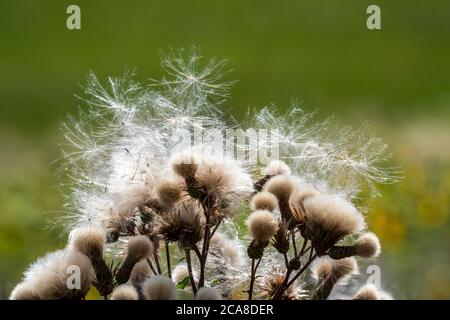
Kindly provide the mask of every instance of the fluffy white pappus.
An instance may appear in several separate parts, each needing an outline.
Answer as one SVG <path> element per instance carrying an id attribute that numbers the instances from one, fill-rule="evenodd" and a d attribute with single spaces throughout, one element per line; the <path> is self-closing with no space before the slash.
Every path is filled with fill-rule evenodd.
<path id="1" fill-rule="evenodd" d="M 169 161 L 171 167 L 174 172 L 184 178 L 190 178 L 194 177 L 198 169 L 199 165 L 201 161 L 201 156 L 196 152 L 190 149 L 189 149 L 173 154 Z"/>
<path id="2" fill-rule="evenodd" d="M 339 128 L 333 124 L 333 119 L 322 121 L 314 121 L 314 114 L 303 111 L 300 107 L 293 105 L 285 114 L 276 114 L 276 107 L 266 107 L 257 112 L 252 128 L 272 129 L 270 141 L 258 141 L 264 145 L 269 143 L 276 144 L 279 150 L 279 156 L 287 162 L 293 172 L 301 174 L 306 179 L 315 185 L 322 184 L 326 185 L 332 193 L 339 193 L 351 198 L 357 197 L 362 190 L 369 190 L 372 197 L 378 194 L 375 185 L 379 183 L 391 183 L 398 180 L 398 170 L 387 166 L 386 161 L 391 157 L 385 144 L 373 135 L 373 131 L 365 124 L 359 129 L 354 130 L 349 127 Z"/>
<path id="3" fill-rule="evenodd" d="M 220 265 L 232 265 L 236 266 L 241 263 L 242 255 L 240 244 L 237 240 L 228 238 L 227 236 L 219 232 L 216 232 L 210 242 L 210 249 L 213 255 L 218 259 L 217 264 Z"/>
<path id="4" fill-rule="evenodd" d="M 290 199 L 291 204 L 292 203 L 299 203 L 303 204 L 304 201 L 308 198 L 312 196 L 319 195 L 321 194 L 321 192 L 315 188 L 311 186 L 299 186 L 292 195 Z"/>
<path id="5" fill-rule="evenodd" d="M 363 216 L 352 203 L 336 195 L 315 195 L 305 199 L 304 205 L 306 220 L 323 230 L 344 235 L 361 231 L 365 226 L 365 221 Z"/>
<path id="6" fill-rule="evenodd" d="M 208 287 L 203 287 L 198 290 L 196 295 L 195 298 L 197 300 L 222 300 L 222 298 L 218 291 L 212 288 Z"/>
<path id="7" fill-rule="evenodd" d="M 367 232 L 367 233 L 362 234 L 357 240 L 354 245 L 356 252 L 357 255 L 365 258 L 369 258 L 376 257 L 380 254 L 381 250 L 381 246 L 378 238 L 375 234 L 371 232 Z"/>
<path id="8" fill-rule="evenodd" d="M 379 289 L 379 295 L 381 300 L 394 300 L 393 296 L 389 293 L 383 290 Z"/>
<path id="9" fill-rule="evenodd" d="M 103 252 L 104 246 L 106 239 L 106 235 L 104 230 L 99 228 L 93 227 L 88 227 L 84 228 L 79 228 L 72 230 L 69 236 L 69 246 L 74 248 L 88 257 L 97 256 L 101 255 Z"/>
<path id="10" fill-rule="evenodd" d="M 22 282 L 18 284 L 17 284 L 11 293 L 9 297 L 9 300 L 39 300 L 40 298 L 38 293 L 34 287 L 31 283 Z"/>
<path id="11" fill-rule="evenodd" d="M 264 270 L 261 270 L 262 277 L 259 281 L 257 280 L 255 284 L 263 299 L 271 299 L 281 285 L 282 285 L 285 278 L 285 270 L 280 265 L 273 264 L 265 266 Z M 301 288 L 299 281 L 295 281 L 291 286 L 286 289 L 281 298 L 283 300 L 300 300 L 304 299 L 308 297 L 307 293 L 308 291 Z"/>
<path id="12" fill-rule="evenodd" d="M 294 180 L 289 176 L 282 175 L 278 175 L 270 179 L 266 184 L 264 189 L 269 192 L 275 195 L 279 202 L 287 202 L 295 189 L 296 185 Z"/>
<path id="13" fill-rule="evenodd" d="M 246 259 L 246 246 L 238 237 L 238 226 L 230 220 L 223 221 L 221 230 L 224 232 L 217 231 L 211 240 L 209 254 L 206 263 L 205 273 L 208 280 L 209 286 L 211 286 L 221 294 L 224 299 L 235 299 L 242 297 L 242 293 L 245 289 L 244 287 L 248 285 L 249 271 L 250 268 L 248 259 Z"/>
<path id="14" fill-rule="evenodd" d="M 279 175 L 290 175 L 291 171 L 288 165 L 284 162 L 280 160 L 273 160 L 264 168 L 263 173 L 264 175 L 268 175 L 272 176 Z"/>
<path id="15" fill-rule="evenodd" d="M 67 249 L 65 250 L 60 250 L 50 253 L 39 259 L 28 268 L 24 275 L 23 283 L 27 285 L 28 289 L 33 288 L 38 297 L 43 300 L 63 299 L 80 298 L 87 293 L 93 280 L 93 276 L 92 265 L 88 257 L 74 250 Z M 68 287 L 69 275 L 75 271 L 80 272 L 80 289 L 72 289 Z"/>
<path id="16" fill-rule="evenodd" d="M 278 200 L 274 194 L 266 191 L 263 191 L 258 193 L 252 198 L 251 205 L 251 209 L 254 211 L 259 210 L 263 210 L 274 211 L 278 206 Z"/>
<path id="17" fill-rule="evenodd" d="M 152 255 L 153 251 L 153 245 L 149 238 L 147 236 L 141 235 L 137 235 L 139 236 L 132 237 L 128 242 L 128 248 L 127 257 L 128 257 L 134 261 L 138 261 L 148 257 Z"/>
<path id="18" fill-rule="evenodd" d="M 185 263 L 181 263 L 177 265 L 176 265 L 172 271 L 172 278 L 173 282 L 177 284 L 181 282 L 186 278 L 189 277 L 189 273 L 187 267 Z M 198 279 L 198 275 L 197 271 L 193 268 L 193 271 L 192 269 L 194 280 L 197 281 Z M 190 282 L 187 284 L 190 285 Z"/>
<path id="19" fill-rule="evenodd" d="M 279 224 L 274 215 L 270 212 L 266 210 L 260 210 L 252 213 L 248 218 L 246 222 L 252 236 L 256 240 L 262 242 L 266 242 L 270 240 L 274 236 L 278 229 Z"/>
<path id="20" fill-rule="evenodd" d="M 130 275 L 130 282 L 134 284 L 140 284 L 144 282 L 145 280 L 151 276 L 151 269 L 147 261 L 146 260 L 142 260 L 140 261 L 134 265 L 133 269 Z"/>
<path id="21" fill-rule="evenodd" d="M 143 284 L 143 291 L 146 296 L 148 300 L 174 300 L 176 297 L 176 287 L 173 281 L 167 277 L 158 275 L 159 276 L 153 276 L 145 281 Z"/>
<path id="22" fill-rule="evenodd" d="M 139 295 L 137 291 L 133 286 L 125 284 L 119 286 L 114 289 L 111 296 L 111 300 L 139 300 Z"/>
<path id="23" fill-rule="evenodd" d="M 203 157 L 202 162 L 197 171 L 196 177 L 202 186 L 205 187 L 209 195 L 216 199 L 223 208 L 230 207 L 234 209 L 245 199 L 250 196 L 253 191 L 253 183 L 251 177 L 245 169 L 243 165 L 236 160 L 225 157 Z"/>
<path id="24" fill-rule="evenodd" d="M 130 181 L 129 183 L 124 182 L 122 186 L 113 192 L 111 192 L 111 198 L 113 202 L 113 206 L 115 211 L 121 217 L 128 217 L 133 213 L 135 208 L 146 203 L 151 197 L 151 187 L 145 183 L 141 182 Z"/>
<path id="25" fill-rule="evenodd" d="M 366 284 L 358 290 L 358 292 L 354 295 L 352 299 L 355 300 L 382 300 L 382 295 L 381 297 L 380 292 L 375 285 L 371 284 Z"/>
<path id="26" fill-rule="evenodd" d="M 182 223 L 189 226 L 192 226 L 204 220 L 204 217 L 202 213 L 202 209 L 201 205 L 198 201 L 192 200 L 182 201 L 179 205 L 177 205 L 175 210 L 179 213 L 179 216 Z"/>
<path id="27" fill-rule="evenodd" d="M 315 261 L 311 267 L 311 274 L 313 278 L 317 281 L 323 280 L 331 277 L 333 284 L 338 282 L 342 283 L 346 281 L 350 276 L 358 273 L 358 267 L 356 259 L 352 257 L 336 260 L 326 257 L 321 257 Z"/>
<path id="28" fill-rule="evenodd" d="M 305 218 L 304 215 L 304 201 L 309 197 L 320 194 L 318 190 L 312 187 L 308 186 L 297 186 L 297 188 L 292 194 L 289 200 L 290 210 L 291 208 L 291 213 L 296 221 L 303 224 Z"/>
<path id="29" fill-rule="evenodd" d="M 155 188 L 155 192 L 157 196 L 161 206 L 164 208 L 170 208 L 179 201 L 182 197 L 182 193 L 185 186 L 185 182 L 178 179 L 168 179 L 166 178 L 159 181 Z"/>

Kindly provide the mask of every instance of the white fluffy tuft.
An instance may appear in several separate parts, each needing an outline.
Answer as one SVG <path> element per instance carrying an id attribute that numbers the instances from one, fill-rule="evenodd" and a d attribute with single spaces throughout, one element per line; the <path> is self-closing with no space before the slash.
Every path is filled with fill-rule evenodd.
<path id="1" fill-rule="evenodd" d="M 278 160 L 272 160 L 263 171 L 263 174 L 268 175 L 290 175 L 291 171 L 289 167 L 285 162 Z"/>
<path id="2" fill-rule="evenodd" d="M 380 254 L 381 250 L 381 246 L 378 238 L 375 234 L 371 232 L 368 232 L 361 235 L 356 242 L 354 246 L 356 250 L 357 255 L 365 258 L 369 258 L 376 257 Z"/>
<path id="3" fill-rule="evenodd" d="M 119 286 L 114 289 L 111 296 L 111 300 L 138 300 L 139 296 L 137 291 L 133 286 L 125 284 Z"/>
<path id="4" fill-rule="evenodd" d="M 274 215 L 270 212 L 266 210 L 260 210 L 252 213 L 248 218 L 246 222 L 247 225 L 253 238 L 258 241 L 264 242 L 268 241 L 274 236 L 278 229 L 278 223 Z"/>
<path id="5" fill-rule="evenodd" d="M 203 287 L 199 289 L 196 295 L 196 300 L 222 300 L 222 298 L 220 294 L 215 289 L 208 287 Z"/>
<path id="6" fill-rule="evenodd" d="M 306 219 L 315 225 L 326 231 L 347 234 L 358 232 L 365 227 L 364 218 L 354 205 L 341 197 L 333 195 L 316 195 L 307 198 L 304 202 L 304 204 Z"/>
<path id="7" fill-rule="evenodd" d="M 153 252 L 153 245 L 149 238 L 148 237 L 143 235 L 139 235 L 132 238 L 128 241 L 128 257 L 135 261 L 138 261 L 145 258 L 149 257 Z"/>
<path id="8" fill-rule="evenodd" d="M 265 186 L 265 190 L 275 195 L 277 199 L 281 202 L 285 201 L 287 202 L 295 189 L 295 183 L 293 179 L 289 176 L 282 175 L 278 175 L 270 179 Z"/>
<path id="9" fill-rule="evenodd" d="M 103 249 L 106 239 L 106 234 L 102 229 L 93 227 L 88 227 L 84 228 L 79 228 L 75 229 L 71 232 L 69 236 L 69 240 L 70 246 L 74 247 L 75 249 L 89 257 L 93 254 L 97 255 L 102 253 Z"/>
<path id="10" fill-rule="evenodd" d="M 153 276 L 145 281 L 143 284 L 143 290 L 148 300 L 174 300 L 176 295 L 176 287 L 172 280 L 164 276 Z"/>
<path id="11" fill-rule="evenodd" d="M 257 193 L 252 199 L 251 203 L 251 207 L 253 211 L 260 210 L 264 210 L 273 211 L 277 208 L 278 204 L 278 201 L 274 194 L 273 194 L 269 192 L 264 191 Z"/>

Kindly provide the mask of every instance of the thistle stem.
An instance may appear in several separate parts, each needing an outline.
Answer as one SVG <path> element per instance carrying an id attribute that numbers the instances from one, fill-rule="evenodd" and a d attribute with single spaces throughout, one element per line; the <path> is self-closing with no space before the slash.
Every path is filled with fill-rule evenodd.
<path id="1" fill-rule="evenodd" d="M 283 256 L 284 256 L 284 260 L 286 268 L 288 268 L 289 264 L 288 257 L 286 253 L 284 253 Z"/>
<path id="2" fill-rule="evenodd" d="M 170 253 L 169 242 L 167 241 L 165 241 L 165 246 L 166 260 L 168 276 L 170 278 L 172 278 L 171 272 L 171 268 Z"/>
<path id="3" fill-rule="evenodd" d="M 154 252 L 154 258 L 158 273 L 159 274 L 161 274 L 161 267 L 159 261 L 159 257 L 157 252 Z"/>
<path id="4" fill-rule="evenodd" d="M 254 284 L 256 276 L 256 272 L 261 260 L 261 258 L 259 258 L 255 265 L 255 260 L 257 260 L 253 258 L 252 261 L 251 270 L 250 283 L 248 293 L 248 300 L 252 300 L 253 296 L 253 292 Z"/>
<path id="5" fill-rule="evenodd" d="M 293 270 L 289 267 L 287 268 L 285 277 L 282 283 L 278 288 L 272 297 L 272 300 L 279 300 L 286 289 L 287 289 L 295 282 L 298 277 L 304 273 L 317 256 L 317 254 L 313 254 L 313 250 L 311 246 L 310 248 L 310 254 L 308 260 L 302 269 L 301 269 L 295 274 L 293 278 L 289 280 L 291 274 Z M 306 252 L 303 247 L 301 252 L 302 256 Z"/>
<path id="6" fill-rule="evenodd" d="M 157 273 L 150 259 L 148 257 L 146 260 L 154 275 L 157 275 Z"/>
<path id="7" fill-rule="evenodd" d="M 195 281 L 192 270 L 191 258 L 190 254 L 190 250 L 186 250 L 185 253 L 186 257 L 186 261 L 188 270 L 188 272 L 190 279 L 191 286 L 194 294 L 194 296 L 197 292 L 197 287 L 195 283 Z"/>
<path id="8" fill-rule="evenodd" d="M 297 255 L 296 241 L 295 236 L 295 232 L 292 232 L 292 241 L 294 252 L 294 257 L 297 257 L 298 253 Z"/>
<path id="9" fill-rule="evenodd" d="M 203 243 L 201 256 L 200 263 L 200 276 L 198 284 L 200 288 L 204 286 L 205 278 L 205 268 L 207 256 L 208 254 L 209 244 L 211 236 L 210 221 L 211 209 L 212 199 L 206 196 L 205 200 L 201 202 L 205 217 L 205 229 Z"/>

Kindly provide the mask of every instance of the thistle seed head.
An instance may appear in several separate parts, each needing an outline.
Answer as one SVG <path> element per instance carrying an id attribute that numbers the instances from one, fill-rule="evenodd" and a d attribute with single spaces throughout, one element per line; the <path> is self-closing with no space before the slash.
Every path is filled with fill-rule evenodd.
<path id="1" fill-rule="evenodd" d="M 278 222 L 272 213 L 266 210 L 259 210 L 252 213 L 248 218 L 246 222 L 252 236 L 255 240 L 262 243 L 267 242 L 274 236 L 277 231 L 278 227 Z"/>

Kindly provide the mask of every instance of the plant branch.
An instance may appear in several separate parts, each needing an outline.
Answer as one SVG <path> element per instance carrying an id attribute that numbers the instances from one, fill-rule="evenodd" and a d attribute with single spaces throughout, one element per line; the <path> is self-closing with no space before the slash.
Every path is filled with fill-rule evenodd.
<path id="1" fill-rule="evenodd" d="M 172 278 L 171 271 L 170 251 L 169 245 L 169 241 L 165 241 L 165 245 L 166 261 L 168 276 L 170 278 Z"/>
<path id="2" fill-rule="evenodd" d="M 257 260 L 253 258 L 252 261 L 251 270 L 250 283 L 248 293 L 248 300 L 252 300 L 253 296 L 253 292 L 254 284 L 256 276 L 256 272 L 258 267 L 260 263 L 262 258 L 259 258 L 255 265 L 255 260 Z"/>
<path id="3" fill-rule="evenodd" d="M 197 287 L 195 283 L 195 281 L 192 270 L 192 265 L 191 261 L 190 250 L 186 250 L 185 253 L 186 257 L 186 261 L 188 270 L 189 278 L 190 276 L 190 281 L 194 296 L 197 292 Z"/>

